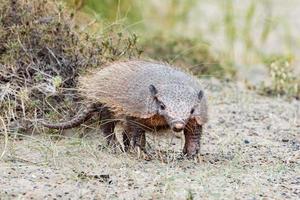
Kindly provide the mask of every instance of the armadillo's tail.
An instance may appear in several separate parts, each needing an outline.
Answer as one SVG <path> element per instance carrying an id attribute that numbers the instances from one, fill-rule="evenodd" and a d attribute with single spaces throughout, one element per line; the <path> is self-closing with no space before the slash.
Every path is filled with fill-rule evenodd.
<path id="1" fill-rule="evenodd" d="M 69 121 L 65 122 L 57 123 L 54 124 L 43 121 L 41 123 L 43 126 L 54 129 L 67 129 L 72 128 L 78 126 L 92 117 L 92 116 L 95 111 L 99 111 L 99 107 L 101 110 L 101 104 L 94 104 L 96 103 L 88 105 L 88 107 L 80 113 L 74 118 Z"/>

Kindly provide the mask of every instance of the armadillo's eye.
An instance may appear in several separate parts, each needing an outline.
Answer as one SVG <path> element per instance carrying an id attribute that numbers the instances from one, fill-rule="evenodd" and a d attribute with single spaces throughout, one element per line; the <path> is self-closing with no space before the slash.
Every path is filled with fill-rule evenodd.
<path id="1" fill-rule="evenodd" d="M 164 109 L 166 108 L 164 104 L 161 103 L 160 105 L 160 109 L 162 110 L 166 110 Z"/>
<path id="2" fill-rule="evenodd" d="M 195 109 L 193 107 L 190 112 L 192 115 L 194 113 Z"/>

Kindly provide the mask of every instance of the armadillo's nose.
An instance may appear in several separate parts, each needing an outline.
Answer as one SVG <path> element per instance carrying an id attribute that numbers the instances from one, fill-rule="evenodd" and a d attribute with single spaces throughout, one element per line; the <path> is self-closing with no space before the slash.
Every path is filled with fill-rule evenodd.
<path id="1" fill-rule="evenodd" d="M 184 124 L 181 122 L 175 122 L 172 127 L 172 130 L 176 132 L 180 132 L 181 131 L 184 129 Z"/>

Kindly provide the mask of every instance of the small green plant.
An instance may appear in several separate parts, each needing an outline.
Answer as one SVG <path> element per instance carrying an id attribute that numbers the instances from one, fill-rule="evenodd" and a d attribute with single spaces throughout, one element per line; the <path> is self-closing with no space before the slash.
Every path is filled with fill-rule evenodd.
<path id="1" fill-rule="evenodd" d="M 52 78 L 52 81 L 55 88 L 59 88 L 62 84 L 62 78 L 60 76 L 56 76 Z"/>

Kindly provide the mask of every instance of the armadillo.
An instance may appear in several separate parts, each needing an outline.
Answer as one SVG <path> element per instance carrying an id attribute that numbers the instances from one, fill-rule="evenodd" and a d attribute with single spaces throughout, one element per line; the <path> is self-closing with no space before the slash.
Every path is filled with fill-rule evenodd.
<path id="1" fill-rule="evenodd" d="M 208 121 L 208 110 L 206 96 L 197 78 L 174 67 L 164 63 L 149 61 L 134 60 L 130 61 L 116 62 L 110 64 L 104 68 L 89 75 L 80 77 L 79 82 L 79 88 L 80 94 L 91 103 L 86 110 L 69 122 L 55 124 L 43 123 L 46 127 L 60 129 L 73 127 L 82 123 L 91 116 L 91 113 L 100 111 L 101 118 L 109 119 L 102 129 L 105 136 L 108 136 L 108 143 L 115 138 L 113 134 L 116 122 L 121 122 L 124 129 L 123 133 L 124 145 L 127 147 L 131 144 L 145 150 L 145 132 L 166 129 L 170 129 L 176 132 L 183 131 L 185 142 L 183 152 L 186 156 L 193 157 L 199 153 L 202 130 L 203 125 Z"/>

